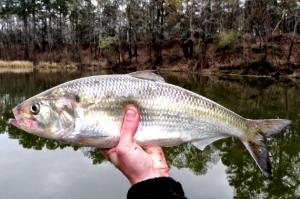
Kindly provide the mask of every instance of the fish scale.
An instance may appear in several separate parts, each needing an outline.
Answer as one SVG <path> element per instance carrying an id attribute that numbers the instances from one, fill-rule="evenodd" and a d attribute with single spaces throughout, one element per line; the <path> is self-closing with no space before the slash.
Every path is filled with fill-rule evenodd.
<path id="1" fill-rule="evenodd" d="M 135 137 L 137 143 L 143 146 L 173 146 L 183 143 L 190 142 L 197 148 L 202 150 L 208 145 L 215 141 L 228 137 L 235 137 L 241 140 L 265 176 L 271 177 L 271 168 L 264 138 L 278 133 L 290 125 L 291 121 L 282 119 L 254 120 L 247 119 L 212 101 L 200 95 L 180 87 L 166 83 L 163 78 L 149 71 L 140 71 L 134 73 L 122 75 L 107 75 L 86 77 L 64 83 L 41 93 L 25 101 L 13 109 L 16 120 L 11 118 L 10 123 L 30 133 L 45 137 L 62 141 L 77 145 L 92 146 L 100 148 L 109 148 L 118 145 L 124 107 L 129 104 L 136 105 L 140 112 L 140 124 Z"/>
<path id="2" fill-rule="evenodd" d="M 230 112 L 218 111 L 217 106 L 214 102 L 206 101 L 200 96 L 175 86 L 163 82 L 147 81 L 129 76 L 122 75 L 118 76 L 114 76 L 102 76 L 88 78 L 84 81 L 76 81 L 70 84 L 60 88 L 62 92 L 66 91 L 70 93 L 82 93 L 81 98 L 101 103 L 103 108 L 108 112 L 120 117 L 120 110 L 122 110 L 126 101 L 131 102 L 139 106 L 142 111 L 141 126 L 137 134 L 137 139 L 142 139 L 141 143 L 147 139 L 147 144 L 152 145 L 154 143 L 143 135 L 143 131 L 147 132 L 155 130 L 161 131 L 155 134 L 159 137 L 151 136 L 155 141 L 159 139 L 162 134 L 174 134 L 175 144 L 172 143 L 171 138 L 167 141 L 166 145 L 175 145 L 178 141 L 177 135 L 182 134 L 183 128 L 177 125 L 179 121 L 184 122 L 184 128 L 192 132 L 185 132 L 184 136 L 181 135 L 181 141 L 186 142 L 190 141 L 191 137 L 185 135 L 192 134 L 200 129 L 208 134 L 208 137 L 214 137 L 216 133 L 211 130 L 221 129 L 216 127 L 219 119 L 224 118 L 231 118 L 224 122 L 229 124 L 236 129 L 226 132 L 227 128 L 223 129 L 223 134 L 230 134 L 236 132 L 239 127 L 230 122 L 234 122 L 234 116 L 236 116 L 235 120 L 241 120 L 241 117 L 235 115 Z M 119 118 L 114 121 L 115 128 L 109 128 L 109 131 L 113 130 L 115 135 L 119 131 L 121 118 Z M 215 119 L 209 127 L 208 119 Z M 106 99 L 105 94 L 109 91 L 110 99 Z M 207 124 L 205 126 L 197 127 L 200 122 Z M 231 116 L 219 116 L 220 113 L 226 114 Z M 150 117 L 142 117 L 147 114 Z M 93 135 L 98 134 L 92 131 Z M 159 113 L 164 113 L 165 117 Z M 99 135 L 104 132 L 99 131 Z M 219 106 L 219 109 L 224 108 Z M 104 125 L 100 123 L 99 125 Z M 103 133 L 107 134 L 108 132 Z"/>

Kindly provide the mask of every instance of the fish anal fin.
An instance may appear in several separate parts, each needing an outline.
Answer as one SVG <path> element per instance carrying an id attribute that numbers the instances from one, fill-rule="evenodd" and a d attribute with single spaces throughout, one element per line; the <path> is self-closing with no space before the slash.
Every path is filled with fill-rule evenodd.
<path id="1" fill-rule="evenodd" d="M 226 138 L 226 136 L 219 136 L 217 137 L 207 138 L 194 141 L 192 143 L 195 147 L 202 151 L 209 145 L 214 142 L 218 140 Z"/>
<path id="2" fill-rule="evenodd" d="M 156 71 L 150 70 L 146 70 L 142 71 L 139 71 L 127 74 L 129 75 L 136 78 L 141 79 L 149 80 L 154 81 L 165 82 L 165 81 L 163 77 L 159 75 L 154 73 Z"/>

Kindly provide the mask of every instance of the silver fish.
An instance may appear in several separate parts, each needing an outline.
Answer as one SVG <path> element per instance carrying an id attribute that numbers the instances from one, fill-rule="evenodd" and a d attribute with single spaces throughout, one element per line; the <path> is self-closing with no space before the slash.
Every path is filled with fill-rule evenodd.
<path id="1" fill-rule="evenodd" d="M 275 119 L 265 120 L 256 120 L 246 119 L 218 104 L 200 95 L 177 86 L 166 83 L 162 77 L 149 71 L 141 71 L 123 75 L 105 75 L 86 77 L 64 83 L 28 99 L 13 109 L 15 119 L 10 119 L 9 123 L 25 131 L 39 136 L 58 140 L 77 145 L 90 146 L 101 148 L 112 148 L 118 143 L 123 109 L 128 104 L 133 104 L 139 108 L 141 116 L 140 123 L 135 139 L 141 146 L 172 146 L 190 142 L 196 147 L 201 150 L 214 141 L 228 137 L 234 137 L 239 138 L 248 150 L 265 176 L 271 177 L 271 167 L 265 142 L 265 138 L 282 131 L 291 124 L 290 120 Z"/>

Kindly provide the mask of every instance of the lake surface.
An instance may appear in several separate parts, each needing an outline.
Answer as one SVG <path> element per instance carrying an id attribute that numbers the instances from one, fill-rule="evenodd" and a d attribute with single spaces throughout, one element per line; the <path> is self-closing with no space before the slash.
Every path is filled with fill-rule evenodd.
<path id="1" fill-rule="evenodd" d="M 274 198 L 300 198 L 300 82 L 285 79 L 226 77 L 205 77 L 191 74 L 173 73 L 161 73 L 166 81 L 183 87 L 198 93 L 213 100 L 245 117 L 261 119 L 266 118 L 286 118 L 293 121 L 293 127 L 269 140 L 268 144 L 273 168 L 273 179 L 269 180 L 263 176 L 250 155 L 239 140 L 231 138 L 218 141 L 201 151 L 189 144 L 164 149 L 170 168 L 170 175 L 181 183 L 188 198 L 192 199 L 263 198 L 267 199 Z M 97 199 L 101 198 L 110 199 L 126 198 L 126 193 L 130 186 L 125 177 L 108 162 L 103 157 L 97 150 L 90 151 L 69 146 L 50 140 L 27 134 L 5 123 L 12 116 L 11 108 L 25 99 L 42 91 L 63 82 L 80 77 L 96 74 L 102 74 L 103 72 L 90 73 L 0 73 L 0 199 L 22 199 L 26 198 L 35 199 L 64 199 L 68 198 L 77 199 Z"/>

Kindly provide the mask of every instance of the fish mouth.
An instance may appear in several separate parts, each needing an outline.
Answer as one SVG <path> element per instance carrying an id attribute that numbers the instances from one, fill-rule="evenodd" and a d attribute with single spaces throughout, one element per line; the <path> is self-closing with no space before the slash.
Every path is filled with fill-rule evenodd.
<path id="1" fill-rule="evenodd" d="M 40 128 L 38 122 L 28 113 L 23 109 L 21 105 L 18 105 L 12 109 L 13 117 L 8 120 L 7 123 L 12 125 L 13 126 L 30 134 L 32 134 L 42 136 L 43 132 L 43 129 Z"/>
<path id="2" fill-rule="evenodd" d="M 20 126 L 17 120 L 13 118 L 10 118 L 7 122 L 7 123 L 19 128 L 20 128 Z"/>
<path id="3" fill-rule="evenodd" d="M 18 107 L 17 109 L 18 106 L 16 106 L 16 107 L 12 109 L 13 114 L 15 118 L 10 118 L 7 122 L 7 123 L 12 125 L 18 128 L 20 128 L 20 126 L 18 120 L 16 119 L 17 111 Z"/>
<path id="4" fill-rule="evenodd" d="M 15 118 L 10 118 L 7 122 L 7 123 L 12 125 L 16 127 L 29 133 L 32 132 L 32 127 L 34 127 L 37 125 L 34 125 L 34 120 L 33 122 L 30 118 L 26 118 L 22 117 L 23 112 L 20 113 L 20 109 L 19 106 L 14 107 L 12 110 L 14 117 Z"/>
<path id="5" fill-rule="evenodd" d="M 15 118 L 10 118 L 7 122 L 7 123 L 12 125 L 18 128 L 20 128 L 21 127 L 17 119 L 16 120 L 16 116 L 18 111 L 18 106 L 16 106 L 16 107 L 12 109 L 13 114 Z"/>
<path id="6" fill-rule="evenodd" d="M 22 119 L 24 118 L 16 119 L 12 118 L 8 120 L 7 123 L 12 125 L 18 128 L 19 129 L 26 131 L 27 133 L 39 135 L 41 134 L 41 132 L 39 128 L 37 128 L 37 126 L 36 122 L 33 121 L 29 119 Z"/>

